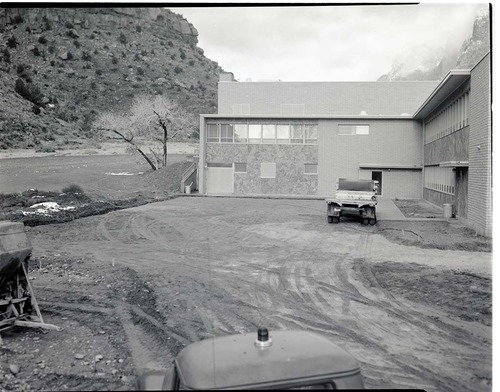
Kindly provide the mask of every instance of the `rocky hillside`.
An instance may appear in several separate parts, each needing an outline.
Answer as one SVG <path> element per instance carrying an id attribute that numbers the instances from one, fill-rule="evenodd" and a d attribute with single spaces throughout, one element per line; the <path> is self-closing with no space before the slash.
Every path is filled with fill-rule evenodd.
<path id="1" fill-rule="evenodd" d="M 461 47 L 454 48 L 452 47 L 443 48 L 431 52 L 425 48 L 411 48 L 410 56 L 403 56 L 405 61 L 396 61 L 391 70 L 386 74 L 381 76 L 378 80 L 383 81 L 412 80 L 441 80 L 452 68 L 461 68 L 466 69 L 475 65 L 490 49 L 490 22 L 488 9 L 484 9 L 477 16 L 474 22 L 472 35 L 462 43 Z"/>
<path id="2" fill-rule="evenodd" d="M 141 94 L 162 94 L 174 100 L 194 114 L 216 112 L 218 75 L 222 70 L 217 63 L 205 57 L 202 49 L 197 46 L 197 31 L 186 19 L 170 10 L 159 8 L 0 8 L 0 148 L 36 148 L 40 150 L 58 147 L 71 147 L 93 137 L 92 121 L 100 111 L 125 110 L 135 96 Z"/>

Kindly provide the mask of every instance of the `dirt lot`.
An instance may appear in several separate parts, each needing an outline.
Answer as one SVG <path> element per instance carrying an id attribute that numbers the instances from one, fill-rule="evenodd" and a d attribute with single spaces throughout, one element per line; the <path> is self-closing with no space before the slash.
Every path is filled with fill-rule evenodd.
<path id="1" fill-rule="evenodd" d="M 85 206 L 67 222 L 25 228 L 34 248 L 29 271 L 45 321 L 63 327 L 62 332 L 18 329 L 5 333 L 0 351 L 0 390 L 132 390 L 140 369 L 165 367 L 187 343 L 212 336 L 256 330 L 258 325 L 266 325 L 271 329 L 305 329 L 322 332 L 353 354 L 361 362 L 367 388 L 422 388 L 432 391 L 486 391 L 491 389 L 491 240 L 475 235 L 455 221 L 445 222 L 430 221 L 382 222 L 368 228 L 349 218 L 337 225 L 327 225 L 324 201 L 183 197 L 78 219 L 86 214 Z M 150 174 L 125 157 L 95 155 L 1 160 L 0 183 L 19 193 L 33 184 L 41 191 L 21 200 L 22 205 L 2 205 L 3 217 L 26 219 L 22 212 L 37 202 L 42 190 L 53 191 L 76 182 L 92 200 L 120 207 L 147 203 L 175 193 L 179 182 L 170 178 L 183 170 L 181 165 Z M 400 208 L 408 216 L 435 214 L 426 203 L 401 201 Z M 42 218 L 42 222 L 67 220 L 67 213 Z M 64 205 L 65 197 L 57 193 L 54 200 Z M 125 171 L 134 175 L 107 175 Z"/>
<path id="2" fill-rule="evenodd" d="M 324 201 L 181 197 L 167 201 L 80 219 L 60 224 L 26 228 L 34 246 L 31 277 L 46 320 L 64 328 L 62 332 L 17 330 L 3 336 L 4 344 L 0 349 L 3 373 L 0 379 L 3 389 L 27 390 L 132 389 L 135 376 L 140 369 L 164 367 L 187 343 L 207 337 L 256 330 L 258 325 L 266 325 L 271 329 L 307 329 L 323 333 L 353 354 L 361 363 L 367 388 L 423 388 L 429 391 L 486 391 L 491 389 L 491 253 L 445 250 L 404 245 L 384 237 L 385 227 L 367 226 L 348 221 L 332 226 L 326 222 Z M 21 369 L 15 377 L 8 369 L 9 364 L 17 364 Z"/>

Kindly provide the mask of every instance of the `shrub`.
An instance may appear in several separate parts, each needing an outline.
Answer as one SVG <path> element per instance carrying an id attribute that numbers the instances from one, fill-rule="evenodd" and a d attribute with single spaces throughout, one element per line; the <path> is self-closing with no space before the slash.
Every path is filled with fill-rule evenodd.
<path id="1" fill-rule="evenodd" d="M 100 76 L 101 74 L 102 76 L 102 72 L 103 73 L 101 69 L 96 69 L 96 75 Z"/>
<path id="2" fill-rule="evenodd" d="M 172 54 L 171 57 L 172 60 L 175 60 L 176 56 L 175 54 Z"/>
<path id="3" fill-rule="evenodd" d="M 135 62 L 136 61 L 140 61 L 141 59 L 139 54 L 137 52 L 134 57 Z"/>
<path id="4" fill-rule="evenodd" d="M 103 49 L 108 50 L 109 50 L 109 46 L 105 44 L 103 47 Z"/>
<path id="5" fill-rule="evenodd" d="M 69 29 L 72 29 L 74 27 L 72 23 L 68 21 L 65 22 L 65 27 Z"/>
<path id="6" fill-rule="evenodd" d="M 181 67 L 177 66 L 174 68 L 175 73 L 178 74 L 184 71 L 183 70 Z"/>
<path id="7" fill-rule="evenodd" d="M 68 52 L 67 55 L 67 60 L 73 60 L 74 58 L 73 54 L 70 52 Z"/>
<path id="8" fill-rule="evenodd" d="M 18 44 L 18 43 L 15 37 L 13 36 L 11 36 L 7 41 L 7 47 L 10 48 L 16 48 Z"/>
<path id="9" fill-rule="evenodd" d="M 142 33 L 142 27 L 140 25 L 136 25 L 136 31 L 140 33 L 141 31 Z"/>
<path id="10" fill-rule="evenodd" d="M 76 34 L 75 33 L 73 30 L 68 30 L 66 33 L 67 36 L 74 39 L 78 38 L 78 35 Z"/>
<path id="11" fill-rule="evenodd" d="M 46 44 L 48 42 L 46 38 L 44 36 L 40 36 L 38 40 L 39 43 L 42 44 Z"/>
<path id="12" fill-rule="evenodd" d="M 18 74 L 22 74 L 27 68 L 28 67 L 24 64 L 18 64 L 16 68 L 17 75 Z"/>
<path id="13" fill-rule="evenodd" d="M 186 56 L 185 52 L 184 52 L 181 50 L 180 58 L 183 60 L 187 57 Z"/>
<path id="14" fill-rule="evenodd" d="M 156 19 L 158 21 L 164 21 L 164 16 L 161 14 L 159 14 Z"/>
<path id="15" fill-rule="evenodd" d="M 41 53 L 38 47 L 36 46 L 35 46 L 32 51 L 33 55 L 38 56 L 40 56 Z"/>
<path id="16" fill-rule="evenodd" d="M 15 83 L 15 91 L 24 98 L 28 100 L 33 103 L 37 104 L 42 101 L 43 96 L 40 90 L 35 84 L 29 83 L 25 84 L 21 78 L 18 78 Z"/>
<path id="17" fill-rule="evenodd" d="M 31 33 L 32 30 L 31 30 L 30 26 L 27 26 L 25 29 L 26 32 Z"/>
<path id="18" fill-rule="evenodd" d="M 125 44 L 127 43 L 127 40 L 125 34 L 122 32 L 119 37 L 118 40 L 120 43 Z"/>
<path id="19" fill-rule="evenodd" d="M 174 46 L 172 42 L 172 41 L 169 40 L 167 44 L 169 45 L 167 46 L 173 47 Z"/>
<path id="20" fill-rule="evenodd" d="M 113 55 L 111 62 L 112 60 L 112 64 L 116 64 L 114 65 L 118 64 L 118 58 L 114 56 Z"/>
<path id="21" fill-rule="evenodd" d="M 121 54 L 121 56 L 122 58 L 126 58 L 126 52 L 122 51 Z"/>
<path id="22" fill-rule="evenodd" d="M 148 54 L 147 50 L 142 50 L 141 53 L 142 56 L 147 56 Z"/>
<path id="23" fill-rule="evenodd" d="M 21 15 L 17 15 L 13 18 L 12 22 L 15 24 L 19 24 L 23 22 L 24 21 Z"/>
<path id="24" fill-rule="evenodd" d="M 76 48 L 79 48 L 81 45 L 78 40 L 74 40 L 73 43 Z"/>
<path id="25" fill-rule="evenodd" d="M 51 44 L 48 48 L 48 52 L 52 54 L 54 53 L 56 48 L 55 49 L 55 45 L 52 44 L 52 46 Z"/>
<path id="26" fill-rule="evenodd" d="M 2 57 L 5 62 L 9 64 L 11 61 L 10 55 L 10 51 L 6 48 L 3 48 L 1 52 L 2 53 Z"/>
<path id="27" fill-rule="evenodd" d="M 32 112 L 37 115 L 41 113 L 41 110 L 39 106 L 35 105 L 33 105 L 32 108 Z"/>
<path id="28" fill-rule="evenodd" d="M 62 193 L 81 194 L 85 193 L 84 192 L 82 188 L 78 185 L 74 184 L 69 185 L 69 186 L 62 188 Z"/>
<path id="29" fill-rule="evenodd" d="M 189 63 L 190 66 L 194 66 L 195 64 L 194 60 L 190 60 Z"/>
<path id="30" fill-rule="evenodd" d="M 45 31 L 50 30 L 52 29 L 52 25 L 50 20 L 46 17 L 48 16 L 43 16 L 43 23 L 42 30 Z"/>
<path id="31" fill-rule="evenodd" d="M 88 52 L 84 51 L 83 51 L 81 56 L 82 60 L 87 61 L 91 61 L 92 57 L 91 56 Z"/>
<path id="32" fill-rule="evenodd" d="M 95 35 L 94 33 L 91 33 L 88 38 L 91 40 L 94 40 L 96 36 Z"/>
<path id="33" fill-rule="evenodd" d="M 51 60 L 50 63 L 51 66 L 54 66 L 55 65 L 55 61 L 53 60 Z"/>
<path id="34" fill-rule="evenodd" d="M 144 70 L 140 67 L 138 67 L 137 70 L 137 74 L 142 76 L 143 74 L 144 76 Z"/>

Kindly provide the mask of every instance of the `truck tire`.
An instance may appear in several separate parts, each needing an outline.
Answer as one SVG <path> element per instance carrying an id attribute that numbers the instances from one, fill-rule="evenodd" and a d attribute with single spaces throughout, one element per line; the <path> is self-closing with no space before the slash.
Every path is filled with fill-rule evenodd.
<path id="1" fill-rule="evenodd" d="M 328 223 L 332 224 L 330 223 L 333 223 L 333 218 L 335 217 L 331 216 L 327 216 L 328 222 Z"/>
<path id="2" fill-rule="evenodd" d="M 362 225 L 366 225 L 365 226 L 369 224 L 369 219 L 367 218 L 363 218 L 362 221 Z"/>
<path id="3" fill-rule="evenodd" d="M 374 225 L 376 224 L 376 220 L 375 218 L 371 218 L 369 221 L 369 224 L 373 226 Z"/>
<path id="4" fill-rule="evenodd" d="M 340 218 L 340 217 L 333 217 L 333 223 L 337 224 L 338 222 L 339 224 Z"/>

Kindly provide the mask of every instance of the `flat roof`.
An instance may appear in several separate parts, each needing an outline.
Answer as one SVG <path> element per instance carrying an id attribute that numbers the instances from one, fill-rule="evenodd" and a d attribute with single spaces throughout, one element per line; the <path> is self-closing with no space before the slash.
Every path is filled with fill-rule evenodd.
<path id="1" fill-rule="evenodd" d="M 470 78 L 470 70 L 455 69 L 457 70 L 451 70 L 439 85 L 435 89 L 431 94 L 424 102 L 416 112 L 414 116 L 415 119 L 422 119 L 426 117 L 453 92 L 459 87 L 468 79 Z"/>
<path id="2" fill-rule="evenodd" d="M 347 120 L 351 119 L 358 120 L 367 119 L 365 120 L 381 119 L 379 120 L 388 119 L 397 119 L 404 120 L 413 119 L 413 115 L 312 115 L 292 115 L 270 114 L 248 114 L 244 115 L 234 114 L 200 114 L 200 116 L 206 119 L 230 119 L 300 119 L 336 119 Z"/>

